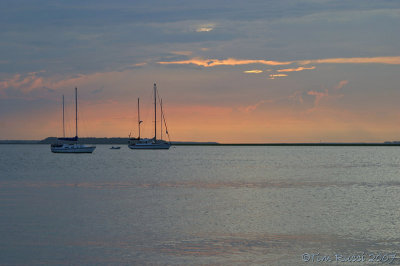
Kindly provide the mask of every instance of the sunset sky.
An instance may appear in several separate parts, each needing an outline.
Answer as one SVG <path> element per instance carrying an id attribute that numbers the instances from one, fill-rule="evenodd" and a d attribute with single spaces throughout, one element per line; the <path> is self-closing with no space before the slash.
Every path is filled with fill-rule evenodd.
<path id="1" fill-rule="evenodd" d="M 152 85 L 156 82 L 161 95 L 171 139 L 177 141 L 260 142 L 375 142 L 400 140 L 400 0 L 278 0 L 235 1 L 207 0 L 200 1 L 164 0 L 130 1 L 126 0 L 103 1 L 2 0 L 0 4 L 0 139 L 43 139 L 47 136 L 62 136 L 62 94 L 66 100 L 67 134 L 74 136 L 73 108 L 74 86 L 79 88 L 79 137 L 125 137 L 137 134 L 136 118 L 137 98 L 141 99 L 143 136 L 152 137 Z"/>

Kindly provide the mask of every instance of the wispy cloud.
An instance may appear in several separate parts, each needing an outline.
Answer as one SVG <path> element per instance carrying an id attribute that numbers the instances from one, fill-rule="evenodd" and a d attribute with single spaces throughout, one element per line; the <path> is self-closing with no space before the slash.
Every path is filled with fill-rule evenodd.
<path id="1" fill-rule="evenodd" d="M 172 51 L 171 54 L 177 55 L 181 55 L 188 56 L 192 55 L 193 52 L 191 51 Z"/>
<path id="2" fill-rule="evenodd" d="M 276 71 L 278 72 L 296 72 L 306 70 L 311 70 L 317 68 L 314 66 L 310 67 L 300 67 L 296 68 L 284 69 L 280 69 Z"/>
<path id="3" fill-rule="evenodd" d="M 249 70 L 242 72 L 245 73 L 252 74 L 256 74 L 263 73 L 263 71 L 261 70 L 256 69 L 254 70 Z"/>
<path id="4" fill-rule="evenodd" d="M 394 56 L 392 57 L 366 57 L 344 58 L 334 58 L 322 59 L 304 60 L 300 60 L 296 61 L 297 63 L 301 65 L 316 64 L 328 64 L 326 63 L 333 64 L 369 64 L 373 63 L 378 64 L 388 64 L 399 65 L 400 63 L 400 56 Z"/>
<path id="5" fill-rule="evenodd" d="M 43 71 L 38 72 L 33 72 L 26 74 L 17 74 L 11 77 L 4 79 L 0 81 L 0 97 L 6 98 L 12 95 L 12 97 L 18 97 L 22 98 L 26 97 L 30 97 L 32 93 L 43 91 L 52 92 L 56 90 L 61 89 L 67 87 L 73 87 L 88 81 L 95 80 L 114 72 L 102 73 L 96 73 L 89 75 L 82 75 L 82 74 L 71 77 L 60 78 L 54 77 L 47 77 L 43 76 Z M 93 93 L 100 92 L 95 90 Z"/>
<path id="6" fill-rule="evenodd" d="M 196 32 L 209 32 L 213 30 L 215 26 L 215 24 L 202 24 L 204 25 L 200 25 L 196 28 Z"/>
<path id="7" fill-rule="evenodd" d="M 329 94 L 327 89 L 324 91 L 316 91 L 312 90 L 307 92 L 307 94 L 315 97 L 315 103 L 314 101 L 315 106 L 317 106 L 323 97 L 324 98 L 329 97 Z"/>
<path id="8" fill-rule="evenodd" d="M 271 100 L 260 100 L 262 101 L 258 101 L 257 103 L 242 107 L 240 107 L 237 109 L 241 112 L 246 113 L 250 113 L 254 111 L 260 106 L 266 103 L 270 103 L 273 101 Z"/>
<path id="9" fill-rule="evenodd" d="M 339 90 L 344 87 L 349 82 L 346 80 L 342 80 L 336 85 L 328 89 L 320 90 L 315 90 L 297 91 L 288 97 L 290 99 L 301 104 L 307 109 L 307 112 L 315 111 L 321 104 L 323 102 L 333 101 L 337 99 L 343 98 L 345 96 Z"/>
<path id="10" fill-rule="evenodd" d="M 177 65 L 192 64 L 205 67 L 226 66 L 232 66 L 243 65 L 256 64 L 274 66 L 296 64 L 300 65 L 319 64 L 383 64 L 400 65 L 400 56 L 395 56 L 391 57 L 369 57 L 347 58 L 338 58 L 318 59 L 304 60 L 282 61 L 278 61 L 258 59 L 238 59 L 234 58 L 222 59 L 206 59 L 199 57 L 195 57 L 190 59 L 177 61 L 161 61 L 157 64 L 168 65 L 173 64 Z M 290 72 L 308 70 L 315 69 L 315 66 L 309 67 L 301 67 L 276 70 L 279 72 Z"/>
<path id="11" fill-rule="evenodd" d="M 343 80 L 339 82 L 334 88 L 335 90 L 339 90 L 343 88 L 344 86 L 348 84 L 348 80 Z"/>
<path id="12" fill-rule="evenodd" d="M 181 65 L 179 64 L 192 64 L 201 66 L 205 67 L 224 66 L 232 66 L 241 65 L 258 64 L 275 66 L 278 65 L 288 65 L 294 63 L 292 62 L 286 62 L 266 60 L 240 59 L 230 58 L 222 60 L 216 59 L 205 59 L 198 57 L 196 57 L 191 59 L 178 61 L 162 61 L 157 63 L 164 65 L 175 64 Z"/>
<path id="13" fill-rule="evenodd" d="M 311 90 L 307 92 L 307 95 L 313 96 L 315 97 L 314 102 L 314 107 L 308 111 L 312 111 L 316 109 L 320 104 L 322 100 L 326 101 L 330 101 L 342 98 L 345 96 L 339 91 L 349 82 L 346 80 L 342 80 L 336 85 L 329 89 L 325 89 L 324 91 L 319 91 Z"/>
<path id="14" fill-rule="evenodd" d="M 140 62 L 142 63 L 137 63 L 132 66 L 140 67 L 138 66 L 143 66 L 147 65 L 147 62 Z"/>
<path id="15" fill-rule="evenodd" d="M 286 77 L 289 75 L 285 74 L 270 74 L 269 77 L 269 79 L 273 79 L 282 77 Z"/>
<path id="16" fill-rule="evenodd" d="M 44 71 L 39 71 L 41 72 L 33 72 L 26 74 L 28 75 L 23 76 L 20 74 L 15 74 L 13 77 L 0 81 L 0 91 L 2 91 L 6 89 L 13 89 L 17 88 L 21 91 L 25 93 L 29 92 L 37 88 L 40 88 L 45 86 L 43 78 L 36 75 Z"/>

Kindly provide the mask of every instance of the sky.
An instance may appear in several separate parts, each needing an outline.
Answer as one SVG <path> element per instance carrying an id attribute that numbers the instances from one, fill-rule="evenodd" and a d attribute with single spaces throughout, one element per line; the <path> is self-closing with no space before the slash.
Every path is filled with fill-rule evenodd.
<path id="1" fill-rule="evenodd" d="M 224 143 L 337 142 L 376 142 L 400 140 L 400 0 L 258 0 L 250 1 L 222 0 L 184 1 L 180 0 L 108 1 L 1 0 L 0 5 L 0 139 L 38 139 L 62 135 L 62 95 L 65 95 L 67 135 L 74 136 L 74 88 L 78 86 L 79 102 L 79 137 L 124 137 L 137 135 L 137 97 L 141 102 L 142 136 L 153 137 L 152 88 L 156 82 L 162 101 L 171 141 L 216 141 Z"/>

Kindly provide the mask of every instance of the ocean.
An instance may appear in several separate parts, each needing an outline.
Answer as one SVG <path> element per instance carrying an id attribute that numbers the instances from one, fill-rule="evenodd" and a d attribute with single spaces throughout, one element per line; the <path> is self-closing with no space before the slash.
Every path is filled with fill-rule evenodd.
<path id="1" fill-rule="evenodd" d="M 157 150 L 130 150 L 126 145 L 119 150 L 111 150 L 109 145 L 99 145 L 93 154 L 52 154 L 49 145 L 0 145 L 0 265 L 359 265 L 400 264 L 400 174 L 400 149 L 396 147 L 337 147 L 261 146 L 244 147 L 214 146 L 176 146 L 167 151 Z"/>

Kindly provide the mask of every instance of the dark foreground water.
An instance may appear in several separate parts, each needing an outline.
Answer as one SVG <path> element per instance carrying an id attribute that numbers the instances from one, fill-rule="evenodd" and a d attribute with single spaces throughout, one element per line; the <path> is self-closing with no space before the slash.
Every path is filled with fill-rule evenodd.
<path id="1" fill-rule="evenodd" d="M 51 154 L 49 145 L 0 145 L 0 265 L 124 265 L 163 264 L 274 265 L 374 265 L 389 264 L 395 252 L 400 258 L 400 149 L 396 147 L 177 147 L 167 151 L 133 151 L 124 146 L 119 150 L 110 150 L 108 146 L 99 145 L 93 155 Z M 394 259 L 393 264 L 400 264 L 400 259 Z M 345 262 L 346 258 L 355 261 Z"/>

